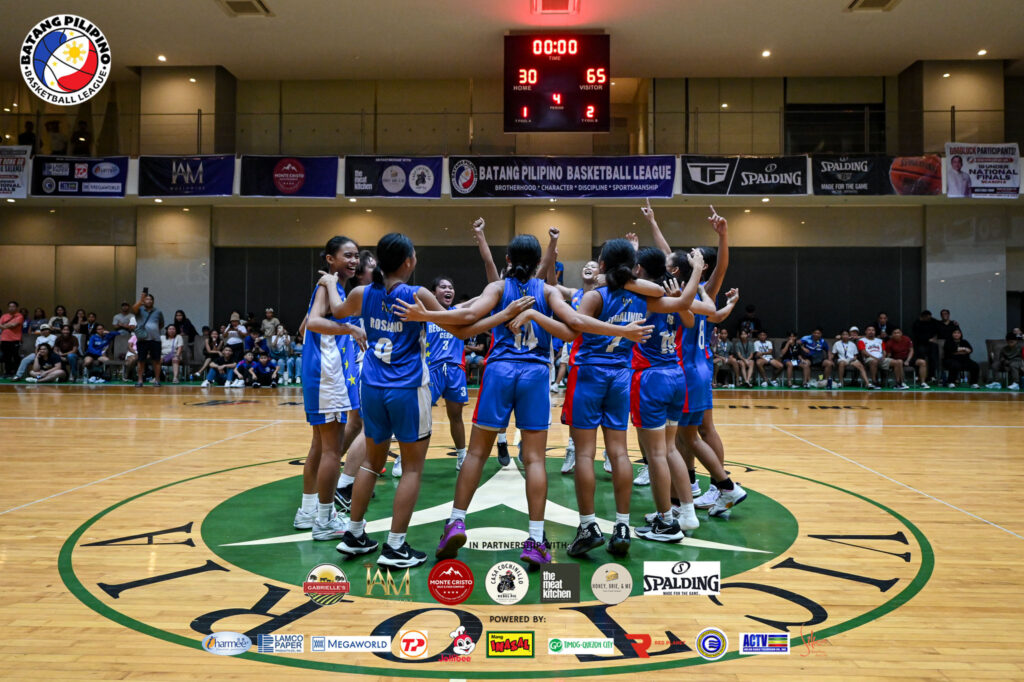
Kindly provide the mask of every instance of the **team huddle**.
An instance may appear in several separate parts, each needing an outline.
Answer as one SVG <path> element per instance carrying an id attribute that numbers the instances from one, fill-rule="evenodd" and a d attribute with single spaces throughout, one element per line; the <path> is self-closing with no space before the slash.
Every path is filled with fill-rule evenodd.
<path id="1" fill-rule="evenodd" d="M 306 415 L 314 435 L 304 467 L 302 503 L 293 520 L 296 529 L 311 529 L 313 540 L 338 540 L 337 550 L 349 558 L 377 551 L 378 543 L 365 532 L 365 515 L 394 439 L 401 451 L 392 473 L 401 477 L 395 493 L 391 529 L 378 557 L 378 564 L 401 569 L 424 564 L 428 555 L 409 546 L 406 534 L 418 496 L 431 429 L 431 407 L 443 396 L 457 455 L 453 506 L 434 554 L 438 559 L 453 558 L 467 541 L 466 516 L 496 438 L 503 438 L 513 413 L 521 436 L 519 460 L 524 468 L 529 525 L 520 560 L 536 567 L 553 561 L 544 529 L 547 481 L 545 454 L 551 417 L 550 387 L 557 340 L 563 342 L 569 377 L 560 420 L 571 429 L 562 474 L 573 473 L 580 521 L 566 554 L 578 558 L 603 545 L 616 558 L 628 554 L 633 535 L 654 542 L 677 542 L 700 525 L 694 509 L 706 508 L 710 517 L 726 517 L 747 495 L 724 470 L 724 449 L 712 422 L 712 356 L 707 342 L 710 325 L 728 317 L 738 299 L 738 290 L 728 290 L 723 308 L 715 304 L 728 266 L 727 222 L 713 210 L 709 221 L 719 238 L 718 250 L 671 251 L 648 203 L 642 210 L 652 229 L 656 246 L 640 248 L 636 234 L 605 242 L 598 259 L 584 264 L 582 289 L 559 286 L 555 273 L 559 232 L 552 227 L 546 251 L 534 236 L 518 235 L 509 243 L 501 275 L 490 259 L 480 218 L 473 225 L 490 282 L 477 297 L 454 306 L 455 288 L 451 278 L 437 278 L 430 289 L 407 284 L 416 267 L 415 247 L 406 235 L 391 232 L 379 240 L 374 257 L 346 237 L 333 237 L 324 250 L 327 266 L 312 295 L 305 322 L 302 379 Z M 629 421 L 636 428 L 656 508 L 639 528 L 629 527 L 634 472 L 626 450 Z M 468 401 L 462 341 L 487 331 L 492 333 L 467 446 L 461 411 Z M 612 476 L 616 516 L 611 536 L 607 539 L 596 522 L 594 463 L 599 426 L 604 434 L 605 468 Z M 712 485 L 702 494 L 694 472 L 696 459 L 709 471 Z"/>

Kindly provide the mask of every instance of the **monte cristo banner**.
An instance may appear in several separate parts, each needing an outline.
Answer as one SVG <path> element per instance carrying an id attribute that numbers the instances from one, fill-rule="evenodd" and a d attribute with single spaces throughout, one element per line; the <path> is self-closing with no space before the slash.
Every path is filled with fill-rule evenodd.
<path id="1" fill-rule="evenodd" d="M 676 160 L 672 155 L 652 156 L 601 157 L 477 156 L 451 156 L 449 162 L 452 198 L 629 198 L 652 197 L 670 198 L 673 194 Z"/>

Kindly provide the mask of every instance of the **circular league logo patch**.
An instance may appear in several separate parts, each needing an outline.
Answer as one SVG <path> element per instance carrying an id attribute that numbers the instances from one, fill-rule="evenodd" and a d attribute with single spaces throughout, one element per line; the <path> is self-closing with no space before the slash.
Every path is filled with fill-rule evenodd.
<path id="1" fill-rule="evenodd" d="M 452 189 L 462 194 L 470 194 L 476 186 L 477 182 L 477 169 L 474 163 L 467 159 L 462 159 L 455 164 L 451 170 L 451 181 Z"/>
<path id="2" fill-rule="evenodd" d="M 406 180 L 406 175 L 404 170 L 398 165 L 390 165 L 385 168 L 381 175 L 381 183 L 384 189 L 390 193 L 395 194 L 400 192 L 405 188 Z"/>
<path id="3" fill-rule="evenodd" d="M 350 592 L 351 586 L 344 572 L 338 567 L 332 564 L 320 564 L 310 571 L 303 585 L 303 591 L 313 602 L 322 606 L 335 604 L 343 600 L 344 596 Z"/>
<path id="4" fill-rule="evenodd" d="M 417 194 L 426 194 L 433 188 L 434 182 L 434 173 L 428 166 L 420 164 L 413 167 L 409 174 L 409 183 L 411 190 Z"/>
<path id="5" fill-rule="evenodd" d="M 725 633 L 719 629 L 713 628 L 707 628 L 700 632 L 696 640 L 696 647 L 699 655 L 708 660 L 717 660 L 723 657 L 727 653 L 728 647 L 728 639 Z"/>
<path id="6" fill-rule="evenodd" d="M 42 20 L 29 31 L 21 46 L 19 65 L 25 83 L 33 94 L 49 103 L 65 106 L 80 104 L 96 95 L 109 78 L 111 63 L 110 47 L 102 31 L 89 20 L 70 14 L 61 14 Z"/>

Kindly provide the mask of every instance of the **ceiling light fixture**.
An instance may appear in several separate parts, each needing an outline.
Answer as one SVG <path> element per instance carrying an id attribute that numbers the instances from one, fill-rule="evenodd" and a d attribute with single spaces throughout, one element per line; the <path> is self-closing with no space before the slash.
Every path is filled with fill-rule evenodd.
<path id="1" fill-rule="evenodd" d="M 357 199 L 353 197 L 351 198 L 350 198 L 347 200 L 351 203 L 356 203 L 357 201 Z"/>
<path id="2" fill-rule="evenodd" d="M 744 213 L 749 213 L 752 211 L 749 209 L 744 209 Z"/>
<path id="3" fill-rule="evenodd" d="M 554 203 L 558 202 L 556 198 L 551 198 L 550 197 L 549 202 Z"/>
<path id="4" fill-rule="evenodd" d="M 368 213 L 372 213 L 372 209 L 367 208 L 367 209 L 364 210 Z"/>
<path id="5" fill-rule="evenodd" d="M 977 52 L 978 56 L 983 56 L 987 55 L 987 50 L 985 49 L 981 49 Z"/>
<path id="6" fill-rule="evenodd" d="M 950 77 L 950 73 L 947 72 L 942 75 L 943 78 L 948 78 Z"/>
<path id="7" fill-rule="evenodd" d="M 771 56 L 771 52 L 768 50 L 763 50 L 761 54 L 762 58 L 766 58 Z"/>
<path id="8" fill-rule="evenodd" d="M 194 78 L 189 78 L 189 82 L 192 83 L 196 83 L 196 79 L 193 77 Z"/>
<path id="9" fill-rule="evenodd" d="M 722 103 L 721 106 L 721 108 L 728 108 L 728 104 L 726 103 Z"/>
<path id="10" fill-rule="evenodd" d="M 766 203 L 770 202 L 770 199 L 767 197 L 763 197 L 761 201 L 764 203 Z"/>
<path id="11" fill-rule="evenodd" d="M 161 54 L 157 56 L 157 60 L 161 62 L 166 62 L 167 60 L 166 56 L 165 56 Z"/>
<path id="12" fill-rule="evenodd" d="M 7 112 L 9 113 L 11 110 L 10 108 L 6 107 L 2 109 L 4 110 L 2 111 Z"/>
<path id="13" fill-rule="evenodd" d="M 158 204 L 163 202 L 164 201 L 160 198 L 156 198 L 155 197 L 154 202 Z"/>
<path id="14" fill-rule="evenodd" d="M 15 203 L 15 199 L 11 198 L 6 199 L 7 203 Z"/>
<path id="15" fill-rule="evenodd" d="M 190 209 L 187 207 L 186 207 L 182 209 L 184 213 L 185 212 L 190 212 Z"/>

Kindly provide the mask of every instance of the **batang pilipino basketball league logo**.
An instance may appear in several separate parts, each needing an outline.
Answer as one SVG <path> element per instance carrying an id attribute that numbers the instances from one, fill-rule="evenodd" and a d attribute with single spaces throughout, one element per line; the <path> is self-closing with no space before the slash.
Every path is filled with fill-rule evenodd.
<path id="1" fill-rule="evenodd" d="M 97 94 L 108 79 L 111 66 L 111 53 L 109 45 L 102 31 L 90 21 L 75 15 L 61 14 L 42 20 L 29 31 L 21 47 L 19 64 L 22 75 L 32 93 L 50 103 L 60 105 L 73 105 L 82 103 Z"/>

